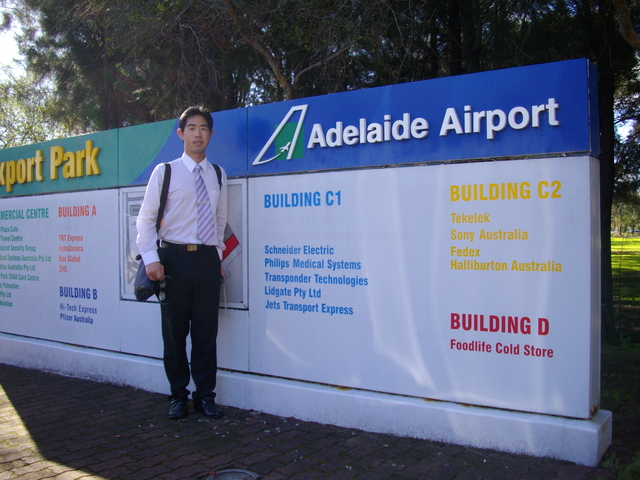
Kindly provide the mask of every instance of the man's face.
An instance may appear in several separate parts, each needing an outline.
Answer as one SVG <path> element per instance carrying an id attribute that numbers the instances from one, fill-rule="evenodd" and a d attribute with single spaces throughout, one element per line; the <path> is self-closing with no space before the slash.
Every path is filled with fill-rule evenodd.
<path id="1" fill-rule="evenodd" d="M 193 115 L 187 119 L 187 120 L 184 130 L 178 129 L 178 135 L 183 140 L 184 144 L 185 153 L 198 162 L 203 159 L 213 131 L 209 129 L 208 123 L 202 115 Z"/>

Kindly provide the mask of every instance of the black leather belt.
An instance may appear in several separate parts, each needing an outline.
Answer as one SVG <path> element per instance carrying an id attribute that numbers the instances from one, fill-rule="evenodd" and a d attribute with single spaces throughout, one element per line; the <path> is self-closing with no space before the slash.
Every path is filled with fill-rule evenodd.
<path id="1" fill-rule="evenodd" d="M 165 248 L 181 252 L 196 252 L 216 248 L 215 246 L 200 244 L 178 244 L 160 240 L 159 245 L 161 248 Z"/>

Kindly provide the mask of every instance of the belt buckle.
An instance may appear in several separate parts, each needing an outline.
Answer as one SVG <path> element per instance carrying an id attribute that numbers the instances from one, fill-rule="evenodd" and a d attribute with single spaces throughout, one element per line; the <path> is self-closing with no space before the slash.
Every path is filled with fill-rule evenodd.
<path id="1" fill-rule="evenodd" d="M 191 252 L 196 251 L 197 251 L 198 247 L 198 246 L 194 244 L 190 244 L 188 245 L 187 246 L 187 251 Z"/>

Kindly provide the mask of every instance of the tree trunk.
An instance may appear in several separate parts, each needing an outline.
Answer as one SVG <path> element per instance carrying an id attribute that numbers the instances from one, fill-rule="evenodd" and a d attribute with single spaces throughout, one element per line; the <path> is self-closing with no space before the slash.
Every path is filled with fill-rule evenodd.
<path id="1" fill-rule="evenodd" d="M 611 261 L 611 214 L 614 186 L 615 167 L 614 162 L 614 145 L 615 141 L 614 122 L 614 73 L 610 61 L 606 58 L 600 58 L 598 64 L 598 84 L 599 106 L 600 136 L 600 213 L 601 254 L 601 326 L 602 342 L 607 343 L 616 343 L 615 323 L 613 299 L 613 285 Z M 603 57 L 609 57 L 606 53 Z"/>
<path id="2" fill-rule="evenodd" d="M 448 33 L 449 39 L 449 66 L 451 75 L 459 75 L 465 73 L 463 68 L 462 57 L 462 31 L 460 5 L 459 0 L 449 0 L 448 19 L 447 23 L 449 31 Z"/>
<path id="3" fill-rule="evenodd" d="M 478 0 L 468 0 L 462 4 L 462 36 L 464 56 L 464 67 L 466 73 L 473 73 L 481 71 L 482 35 L 482 19 L 481 9 Z"/>

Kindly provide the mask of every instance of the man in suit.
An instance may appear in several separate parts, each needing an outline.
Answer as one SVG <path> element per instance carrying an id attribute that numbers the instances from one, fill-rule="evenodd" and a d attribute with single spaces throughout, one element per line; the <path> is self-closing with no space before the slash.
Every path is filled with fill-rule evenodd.
<path id="1" fill-rule="evenodd" d="M 218 173 L 206 157 L 206 150 L 213 132 L 213 121 L 210 113 L 199 107 L 189 107 L 179 118 L 178 134 L 184 144 L 184 152 L 181 157 L 171 162 L 170 184 L 162 222 L 156 232 L 156 224 L 165 169 L 163 164 L 158 165 L 151 175 L 137 221 L 138 234 L 137 244 L 150 279 L 159 281 L 164 351 L 164 365 L 171 390 L 169 418 L 178 419 L 187 417 L 190 375 L 196 387 L 193 393 L 194 409 L 214 418 L 223 417 L 223 411 L 215 402 L 217 362 L 216 340 L 218 328 L 218 309 L 222 277 L 221 260 L 225 246 L 223 240 L 227 217 L 227 190 L 226 173 L 221 168 Z M 186 349 L 186 337 L 191 334 L 191 366 L 188 360 Z"/>

